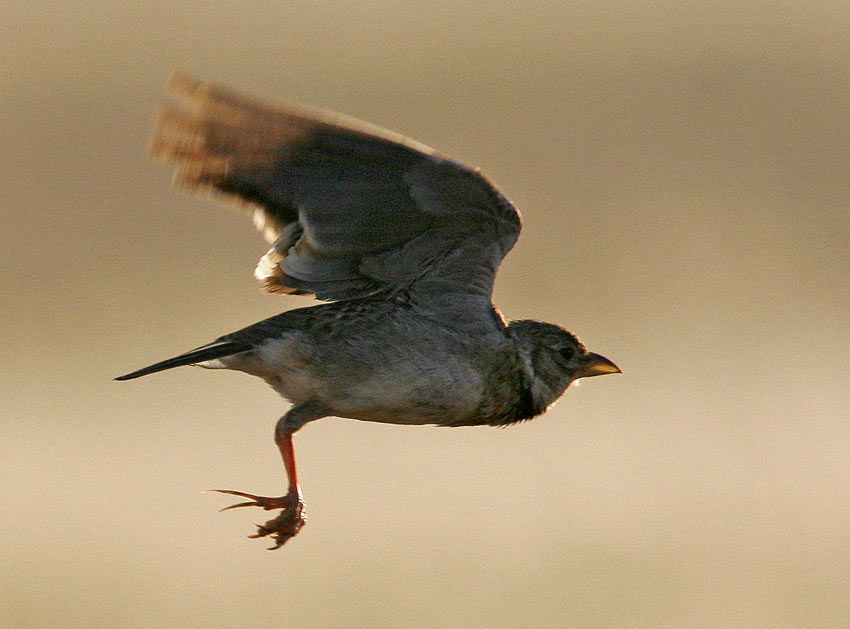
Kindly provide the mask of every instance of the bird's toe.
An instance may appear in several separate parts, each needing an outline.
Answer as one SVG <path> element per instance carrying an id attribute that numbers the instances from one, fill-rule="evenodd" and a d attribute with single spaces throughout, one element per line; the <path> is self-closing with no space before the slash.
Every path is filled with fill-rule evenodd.
<path id="1" fill-rule="evenodd" d="M 307 521 L 303 502 L 299 492 L 290 492 L 283 496 L 277 497 L 260 496 L 233 490 L 214 489 L 210 491 L 247 498 L 248 501 L 236 503 L 220 510 L 223 511 L 237 508 L 255 506 L 267 510 L 282 509 L 281 514 L 261 525 L 257 525 L 257 533 L 248 536 L 252 538 L 272 537 L 275 545 L 268 550 L 278 549 L 287 541 L 296 535 Z"/>

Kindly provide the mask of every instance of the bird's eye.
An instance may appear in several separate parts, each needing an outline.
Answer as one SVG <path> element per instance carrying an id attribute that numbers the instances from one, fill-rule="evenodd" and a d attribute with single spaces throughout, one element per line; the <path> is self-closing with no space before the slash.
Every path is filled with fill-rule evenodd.
<path id="1" fill-rule="evenodd" d="M 560 353 L 565 360 L 571 360 L 574 355 L 574 349 L 568 346 L 561 349 Z"/>

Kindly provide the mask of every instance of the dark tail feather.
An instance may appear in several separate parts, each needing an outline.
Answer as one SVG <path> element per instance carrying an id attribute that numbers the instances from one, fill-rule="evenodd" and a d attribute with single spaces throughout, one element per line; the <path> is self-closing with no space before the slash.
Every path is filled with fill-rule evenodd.
<path id="1" fill-rule="evenodd" d="M 251 346 L 244 342 L 222 342 L 202 347 L 115 378 L 118 381 L 128 380 L 175 367 L 193 364 L 224 357 L 249 350 Z"/>

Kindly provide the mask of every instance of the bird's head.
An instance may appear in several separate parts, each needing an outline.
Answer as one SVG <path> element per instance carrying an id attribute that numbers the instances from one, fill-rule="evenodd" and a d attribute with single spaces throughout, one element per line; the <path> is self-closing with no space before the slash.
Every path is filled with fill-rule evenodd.
<path id="1" fill-rule="evenodd" d="M 509 323 L 509 331 L 514 339 L 530 380 L 531 394 L 538 413 L 543 411 L 561 396 L 571 383 L 581 378 L 622 372 L 611 360 L 598 354 L 588 351 L 582 342 L 572 333 L 556 325 L 532 320 L 520 320 Z"/>

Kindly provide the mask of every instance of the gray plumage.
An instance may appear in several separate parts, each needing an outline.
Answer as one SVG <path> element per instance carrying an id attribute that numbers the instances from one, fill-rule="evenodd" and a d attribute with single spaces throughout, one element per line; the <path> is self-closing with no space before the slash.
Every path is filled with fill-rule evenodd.
<path id="1" fill-rule="evenodd" d="M 540 414 L 578 378 L 620 371 L 609 360 L 589 352 L 573 334 L 555 325 L 533 321 L 505 322 L 490 301 L 495 272 L 520 233 L 520 216 L 508 200 L 476 170 L 436 154 L 432 149 L 386 130 L 334 114 L 298 108 L 269 106 L 217 87 L 174 76 L 169 87 L 178 100 L 161 108 L 151 148 L 154 155 L 176 164 L 175 182 L 187 188 L 213 191 L 246 207 L 271 247 L 254 273 L 268 292 L 311 294 L 330 303 L 285 312 L 220 338 L 210 344 L 118 378 L 122 381 L 184 364 L 239 370 L 262 378 L 295 406 L 278 424 L 277 439 L 285 460 L 291 458 L 290 494 L 277 500 L 231 492 L 257 499 L 249 504 L 284 509 L 282 516 L 262 527 L 259 534 L 275 536 L 279 546 L 303 525 L 290 446 L 281 445 L 304 423 L 328 415 L 389 423 L 450 425 L 509 424 Z M 297 519 L 289 510 L 297 493 Z"/>

